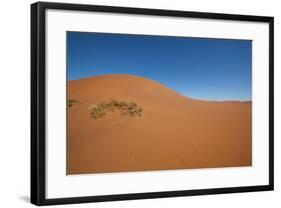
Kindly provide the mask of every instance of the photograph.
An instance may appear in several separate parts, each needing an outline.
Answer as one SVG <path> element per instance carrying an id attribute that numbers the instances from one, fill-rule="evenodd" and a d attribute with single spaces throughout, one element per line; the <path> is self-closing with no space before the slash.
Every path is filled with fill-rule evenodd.
<path id="1" fill-rule="evenodd" d="M 83 174 L 148 171 L 238 167 L 252 166 L 252 40 L 240 39 L 225 39 L 175 36 L 109 33 L 66 31 L 66 75 L 67 79 L 66 116 L 67 127 L 66 132 L 67 138 L 66 143 L 67 175 Z"/>
<path id="2" fill-rule="evenodd" d="M 46 2 L 36 2 L 31 5 L 30 95 L 30 126 L 30 202 L 36 205 L 52 205 L 178 197 L 235 193 L 253 192 L 274 190 L 274 17 L 256 14 L 218 13 L 175 9 L 169 10 L 155 8 Z"/>

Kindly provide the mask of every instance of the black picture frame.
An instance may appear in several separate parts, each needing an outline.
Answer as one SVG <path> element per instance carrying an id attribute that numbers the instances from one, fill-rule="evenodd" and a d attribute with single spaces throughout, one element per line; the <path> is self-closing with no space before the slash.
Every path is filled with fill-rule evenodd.
<path id="1" fill-rule="evenodd" d="M 274 189 L 274 110 L 274 18 L 266 16 L 255 16 L 228 14 L 207 13 L 169 10 L 151 9 L 122 7 L 100 6 L 76 4 L 55 3 L 43 2 L 39 2 L 31 5 L 31 203 L 38 205 L 71 204 L 75 203 L 98 202 L 107 201 L 128 200 L 154 198 L 173 197 L 214 194 L 221 194 L 241 192 L 268 191 Z M 194 190 L 168 191 L 144 193 L 132 193 L 116 195 L 106 195 L 47 199 L 45 191 L 46 187 L 46 178 L 45 173 L 46 161 L 46 142 L 45 138 L 46 132 L 45 126 L 46 110 L 46 102 L 45 63 L 45 24 L 46 26 L 45 17 L 47 9 L 54 9 L 80 11 L 130 14 L 178 17 L 187 17 L 208 19 L 227 20 L 258 22 L 262 22 L 269 23 L 269 87 L 269 116 L 268 120 L 269 130 L 269 165 L 268 169 L 269 177 L 269 184 L 260 186 L 229 187 Z"/>

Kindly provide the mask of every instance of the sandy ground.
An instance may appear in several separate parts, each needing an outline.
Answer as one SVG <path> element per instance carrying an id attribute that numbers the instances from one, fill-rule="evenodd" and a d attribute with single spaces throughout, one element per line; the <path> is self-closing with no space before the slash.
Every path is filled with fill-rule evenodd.
<path id="1" fill-rule="evenodd" d="M 67 174 L 96 173 L 132 171 L 162 170 L 175 169 L 204 168 L 244 166 L 250 166 L 252 162 L 252 126 L 251 119 L 252 111 L 251 102 L 215 102 L 195 100 L 184 96 L 155 81 L 131 75 L 105 75 L 72 81 L 68 82 L 68 99 L 78 99 L 81 103 L 68 108 L 67 151 Z M 112 98 L 128 102 L 133 101 L 142 106 L 143 112 L 141 117 L 133 117 L 123 116 L 117 111 L 107 114 L 103 118 L 95 119 L 90 117 L 89 108 L 92 103 L 98 103 Z"/>

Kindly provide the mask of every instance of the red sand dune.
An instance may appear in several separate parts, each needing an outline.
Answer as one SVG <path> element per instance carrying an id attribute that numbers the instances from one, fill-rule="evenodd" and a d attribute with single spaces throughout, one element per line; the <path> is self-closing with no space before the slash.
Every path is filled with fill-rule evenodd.
<path id="1" fill-rule="evenodd" d="M 68 108 L 67 168 L 67 174 L 95 173 L 178 169 L 226 167 L 237 166 L 250 166 L 252 162 L 252 128 L 251 117 L 252 111 L 251 102 L 226 101 L 222 102 L 200 101 L 183 96 L 178 93 L 155 81 L 131 75 L 106 75 L 71 81 L 68 84 L 68 99 L 74 99 L 83 102 Z M 143 112 L 141 117 L 122 116 L 118 111 L 106 114 L 104 117 L 96 119 L 90 117 L 89 108 L 93 102 L 98 103 L 112 98 L 127 102 L 133 101 L 142 106 Z"/>

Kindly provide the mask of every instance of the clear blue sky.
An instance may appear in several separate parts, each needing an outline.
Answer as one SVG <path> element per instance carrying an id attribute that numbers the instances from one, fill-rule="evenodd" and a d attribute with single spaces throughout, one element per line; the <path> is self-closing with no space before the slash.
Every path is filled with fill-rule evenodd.
<path id="1" fill-rule="evenodd" d="M 179 37 L 155 36 L 96 33 L 67 32 L 67 62 L 68 80 L 73 80 L 92 76 L 110 74 L 131 74 L 148 78 L 158 81 L 184 95 L 198 99 L 209 100 L 252 100 L 252 40 L 237 40 Z"/>

